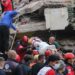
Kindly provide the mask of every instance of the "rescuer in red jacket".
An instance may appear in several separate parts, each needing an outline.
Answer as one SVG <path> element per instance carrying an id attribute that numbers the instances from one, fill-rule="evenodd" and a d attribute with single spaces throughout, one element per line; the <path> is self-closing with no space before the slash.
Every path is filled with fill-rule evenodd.
<path id="1" fill-rule="evenodd" d="M 10 11 L 13 10 L 12 0 L 1 0 L 2 12 L 6 11 Z"/>
<path id="2" fill-rule="evenodd" d="M 23 50 L 24 47 L 21 45 L 19 45 L 16 50 L 21 59 L 22 60 L 25 54 L 25 52 Z"/>
<path id="3" fill-rule="evenodd" d="M 60 59 L 60 57 L 56 55 L 51 55 L 50 57 L 49 55 L 48 61 L 47 59 L 48 65 L 44 66 L 38 73 L 37 75 L 56 75 L 55 70 L 55 69 L 59 67 L 59 63 L 58 63 Z"/>
<path id="4" fill-rule="evenodd" d="M 21 42 L 17 47 L 16 50 L 19 55 L 21 59 L 21 61 L 26 53 L 28 44 L 28 37 L 27 36 L 23 36 Z"/>
<path id="5" fill-rule="evenodd" d="M 63 55 L 65 56 L 64 57 L 66 65 L 66 69 L 64 73 L 67 75 L 75 75 L 75 72 L 73 71 L 75 71 L 73 67 L 74 59 L 75 57 L 73 53 L 67 53 Z"/>

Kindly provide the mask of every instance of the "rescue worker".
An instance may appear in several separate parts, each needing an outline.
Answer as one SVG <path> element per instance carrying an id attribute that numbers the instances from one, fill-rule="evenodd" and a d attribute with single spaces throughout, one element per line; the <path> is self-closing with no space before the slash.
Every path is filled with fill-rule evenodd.
<path id="1" fill-rule="evenodd" d="M 26 50 L 29 48 L 28 41 L 29 40 L 28 36 L 25 35 L 22 37 L 21 44 Z"/>
<path id="2" fill-rule="evenodd" d="M 53 55 L 52 51 L 50 50 L 46 50 L 45 52 L 45 56 L 44 65 L 47 65 L 48 63 L 48 61 L 47 61 L 49 57 L 49 56 Z"/>
<path id="3" fill-rule="evenodd" d="M 28 43 L 28 36 L 24 35 L 22 38 L 22 41 L 26 43 Z"/>
<path id="4" fill-rule="evenodd" d="M 22 60 L 24 56 L 28 51 L 28 47 L 29 49 L 28 45 L 29 47 L 28 42 L 28 36 L 24 35 L 21 40 L 19 44 L 17 46 L 16 50 L 17 52 L 21 58 L 21 60 Z"/>
<path id="5" fill-rule="evenodd" d="M 2 12 L 8 11 L 12 11 L 13 9 L 13 7 L 12 0 L 1 0 Z"/>
<path id="6" fill-rule="evenodd" d="M 51 57 L 50 55 L 48 59 L 47 62 L 48 60 L 48 65 L 44 66 L 38 73 L 37 75 L 56 75 L 55 70 L 55 69 L 59 67 L 59 63 L 58 63 L 60 59 L 60 57 L 56 55 L 51 55 Z"/>
<path id="7" fill-rule="evenodd" d="M 46 60 L 51 54 L 52 56 L 52 51 L 51 50 L 47 50 L 46 49 L 45 54 Z"/>
<path id="8" fill-rule="evenodd" d="M 9 37 L 10 33 L 9 29 L 11 28 L 18 32 L 17 28 L 12 24 L 13 22 L 13 17 L 17 15 L 18 12 L 16 11 L 7 11 L 5 12 L 4 12 L 2 17 L 0 21 L 0 52 L 5 53 L 5 51 L 8 51 L 9 47 Z"/>
<path id="9" fill-rule="evenodd" d="M 21 45 L 19 45 L 16 50 L 18 54 L 19 55 L 21 60 L 22 60 L 25 54 L 24 49 L 25 48 Z"/>
<path id="10" fill-rule="evenodd" d="M 56 75 L 64 75 L 64 73 L 63 73 L 65 70 L 65 65 L 63 61 L 61 60 L 59 61 L 60 65 L 56 70 Z"/>
<path id="11" fill-rule="evenodd" d="M 66 66 L 66 70 L 64 71 L 64 75 L 75 75 L 75 72 L 73 71 L 75 71 L 73 67 L 74 59 L 75 57 L 73 53 L 67 53 L 63 55 L 65 56 L 64 57 Z"/>
<path id="12" fill-rule="evenodd" d="M 19 55 L 17 53 L 16 58 L 17 63 L 18 62 L 21 62 L 21 59 Z"/>

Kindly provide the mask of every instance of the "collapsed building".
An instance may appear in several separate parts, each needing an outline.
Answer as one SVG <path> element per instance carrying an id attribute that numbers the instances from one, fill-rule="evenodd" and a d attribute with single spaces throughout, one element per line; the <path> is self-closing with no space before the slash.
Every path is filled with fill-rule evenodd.
<path id="1" fill-rule="evenodd" d="M 28 32 L 40 30 L 45 30 L 50 28 L 50 30 L 57 30 L 65 29 L 66 25 L 68 25 L 68 20 L 67 23 L 64 27 L 64 24 L 62 25 L 59 25 L 57 24 L 58 27 L 53 26 L 54 25 L 56 24 L 53 24 L 52 26 L 48 24 L 49 20 L 48 22 L 48 19 L 51 19 L 50 22 L 50 24 L 52 19 L 54 21 L 56 20 L 54 20 L 56 15 L 53 14 L 58 14 L 57 15 L 57 19 L 60 14 L 61 17 L 64 16 L 64 17 L 65 18 L 61 18 L 62 19 L 66 18 L 64 19 L 67 19 L 62 22 L 62 23 L 60 22 L 62 24 L 63 22 L 67 20 L 68 19 L 68 15 L 67 6 L 70 5 L 71 1 L 69 0 L 33 0 L 28 3 L 26 4 L 25 2 L 25 6 L 24 4 L 23 7 L 16 8 L 20 11 L 21 11 L 19 15 L 16 16 L 16 18 L 20 19 L 20 22 L 17 23 L 18 27 L 20 27 L 20 31 L 23 32 Z M 54 29 L 54 27 L 56 28 L 58 29 Z M 49 16 L 52 18 L 47 17 Z M 59 20 L 60 20 L 60 17 L 59 16 Z M 57 12 L 59 13 L 54 13 Z M 26 0 L 24 1 L 26 2 Z M 50 14 L 51 12 L 52 14 Z M 51 26 L 51 29 L 50 27 Z M 52 28 L 53 27 L 53 29 Z"/>
<path id="2" fill-rule="evenodd" d="M 18 0 L 16 5 L 16 3 L 14 3 L 15 8 L 20 11 L 20 15 L 19 13 L 15 18 L 15 22 L 16 26 L 19 30 L 20 31 L 20 35 L 17 35 L 20 37 L 22 33 L 23 35 L 27 33 L 27 35 L 29 34 L 31 36 L 38 36 L 42 38 L 44 40 L 49 39 L 47 38 L 51 35 L 50 34 L 54 35 L 52 34 L 56 35 L 57 38 L 60 43 L 63 47 L 65 49 L 69 49 L 74 50 L 75 48 L 75 38 L 74 40 L 75 35 L 74 37 L 75 31 L 74 33 L 75 29 L 75 16 L 74 18 L 75 13 L 74 15 L 75 9 L 75 3 L 74 5 L 75 1 L 73 0 L 22 0 L 19 2 Z M 12 35 L 13 34 L 16 33 L 12 30 L 10 30 Z"/>

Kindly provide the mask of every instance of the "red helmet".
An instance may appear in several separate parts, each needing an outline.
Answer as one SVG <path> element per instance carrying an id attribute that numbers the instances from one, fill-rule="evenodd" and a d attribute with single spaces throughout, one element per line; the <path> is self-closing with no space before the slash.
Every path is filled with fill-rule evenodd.
<path id="1" fill-rule="evenodd" d="M 67 59 L 71 59 L 75 57 L 73 53 L 66 53 L 65 55 L 64 53 L 64 58 Z"/>
<path id="2" fill-rule="evenodd" d="M 17 49 L 17 51 L 19 51 L 24 48 L 22 45 L 19 45 Z"/>
<path id="3" fill-rule="evenodd" d="M 52 55 L 52 51 L 50 50 L 46 50 L 45 52 L 45 56 L 49 56 Z"/>
<path id="4" fill-rule="evenodd" d="M 27 41 L 28 43 L 28 36 L 23 36 L 22 41 L 26 43 Z"/>
<path id="5" fill-rule="evenodd" d="M 38 55 L 40 53 L 36 50 L 33 50 L 33 55 Z"/>
<path id="6" fill-rule="evenodd" d="M 21 61 L 21 59 L 19 55 L 16 56 L 16 61 L 19 62 Z"/>

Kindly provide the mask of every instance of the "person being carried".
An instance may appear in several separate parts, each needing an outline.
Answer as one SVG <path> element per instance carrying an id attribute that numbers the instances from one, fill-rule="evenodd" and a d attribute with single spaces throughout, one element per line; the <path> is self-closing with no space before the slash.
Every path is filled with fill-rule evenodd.
<path id="1" fill-rule="evenodd" d="M 35 46 L 35 49 L 39 51 L 40 54 L 45 54 L 45 51 L 49 48 L 49 44 L 41 40 L 40 38 L 36 37 L 31 37 L 28 41 L 34 48 Z"/>

